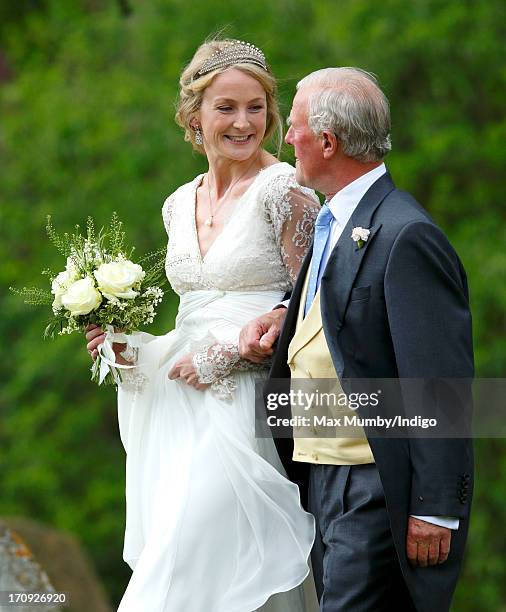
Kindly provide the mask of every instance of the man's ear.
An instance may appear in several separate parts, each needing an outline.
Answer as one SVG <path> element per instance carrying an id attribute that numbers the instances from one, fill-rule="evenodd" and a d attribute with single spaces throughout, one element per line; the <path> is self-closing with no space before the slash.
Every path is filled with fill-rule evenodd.
<path id="1" fill-rule="evenodd" d="M 327 131 L 323 131 L 321 135 L 322 141 L 322 151 L 324 159 L 329 159 L 335 155 L 338 151 L 339 147 L 339 142 L 337 136 L 333 132 Z"/>

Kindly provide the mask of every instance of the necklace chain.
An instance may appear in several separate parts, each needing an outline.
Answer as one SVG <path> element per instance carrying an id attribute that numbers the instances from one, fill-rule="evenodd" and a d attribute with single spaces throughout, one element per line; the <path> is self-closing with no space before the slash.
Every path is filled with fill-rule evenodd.
<path id="1" fill-rule="evenodd" d="M 209 205 L 210 215 L 205 221 L 205 225 L 209 227 L 213 227 L 213 220 L 215 216 L 224 203 L 224 200 L 229 193 L 233 188 L 241 179 L 245 177 L 252 167 L 256 160 L 256 156 L 248 166 L 244 173 L 241 174 L 236 180 L 232 182 L 226 190 L 222 198 L 223 201 L 218 206 L 213 212 L 211 192 L 210 181 L 210 174 L 208 171 L 207 180 L 207 184 L 209 201 Z"/>

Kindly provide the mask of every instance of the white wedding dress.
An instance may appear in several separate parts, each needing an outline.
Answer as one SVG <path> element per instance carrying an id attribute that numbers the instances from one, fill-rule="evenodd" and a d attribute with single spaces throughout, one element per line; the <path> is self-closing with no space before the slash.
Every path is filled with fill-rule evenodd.
<path id="1" fill-rule="evenodd" d="M 237 342 L 240 329 L 246 322 L 271 309 L 290 287 L 311 240 L 312 229 L 319 206 L 315 194 L 296 185 L 292 166 L 280 162 L 261 171 L 240 199 L 223 230 L 203 258 L 200 252 L 195 222 L 196 191 L 202 180 L 202 175 L 177 190 L 165 202 L 162 215 L 169 237 L 166 265 L 167 277 L 181 300 L 174 330 L 161 338 L 138 332 L 128 340 L 136 349 L 136 367 L 129 371 L 119 389 L 118 409 L 121 438 L 127 454 L 126 477 L 127 514 L 123 558 L 134 570 L 118 612 L 281 612 L 305 612 L 301 584 L 308 573 L 308 559 L 314 536 L 314 518 L 300 507 L 298 487 L 286 479 L 272 440 L 254 438 L 254 380 L 266 372 L 251 370 L 238 357 Z M 199 372 L 214 384 L 199 392 L 180 380 L 168 380 L 168 371 L 182 355 L 197 351 Z"/>

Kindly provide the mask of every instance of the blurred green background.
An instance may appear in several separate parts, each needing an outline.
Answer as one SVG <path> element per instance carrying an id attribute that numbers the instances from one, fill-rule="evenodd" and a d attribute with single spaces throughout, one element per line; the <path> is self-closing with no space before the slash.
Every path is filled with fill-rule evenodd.
<path id="1" fill-rule="evenodd" d="M 44 285 L 41 269 L 63 267 L 56 252 L 48 244 L 44 230 L 46 214 L 51 213 L 58 229 L 68 230 L 93 214 L 98 225 L 106 223 L 115 209 L 125 222 L 128 238 L 142 252 L 162 246 L 166 239 L 159 212 L 164 199 L 172 190 L 205 169 L 205 160 L 191 151 L 173 120 L 179 74 L 203 38 L 225 26 L 225 35 L 252 41 L 264 50 L 279 80 L 282 111 L 286 117 L 297 79 L 313 70 L 330 65 L 356 65 L 376 73 L 391 102 L 393 151 L 386 161 L 398 186 L 413 193 L 449 235 L 468 272 L 473 312 L 477 375 L 491 377 L 506 375 L 506 232 L 503 179 L 506 163 L 506 121 L 504 112 L 506 19 L 505 0 L 365 0 L 341 1 L 267 0 L 194 3 L 177 0 L 0 0 L 0 254 L 2 355 L 0 409 L 0 515 L 26 515 L 75 533 L 90 553 L 113 603 L 118 602 L 131 573 L 121 559 L 124 522 L 124 454 L 118 435 L 114 390 L 97 388 L 89 380 L 89 359 L 81 337 L 65 337 L 53 342 L 40 338 L 47 313 L 23 305 L 5 289 L 10 285 Z M 468 553 L 453 607 L 457 611 L 506 610 L 506 446 L 503 440 L 480 440 L 477 444 L 477 481 Z M 168 294 L 151 331 L 161 334 L 172 328 L 177 301 Z M 282 158 L 293 160 L 287 147 Z"/>

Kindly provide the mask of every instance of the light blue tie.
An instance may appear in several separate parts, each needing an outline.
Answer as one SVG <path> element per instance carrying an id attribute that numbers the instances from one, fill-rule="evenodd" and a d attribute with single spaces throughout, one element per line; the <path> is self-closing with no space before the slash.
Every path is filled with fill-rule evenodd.
<path id="1" fill-rule="evenodd" d="M 317 291 L 317 283 L 322 259 L 329 237 L 333 215 L 326 203 L 324 203 L 316 219 L 310 275 L 304 314 L 306 315 L 309 310 Z"/>

